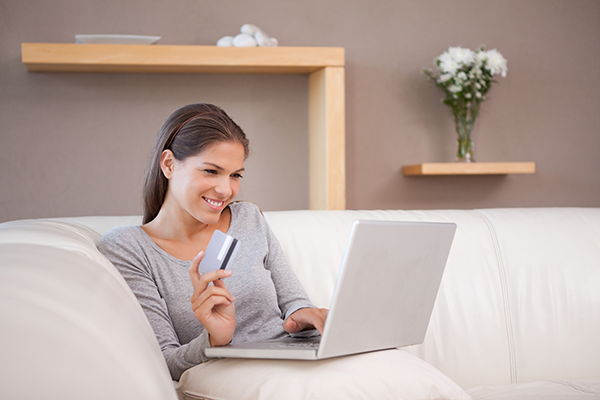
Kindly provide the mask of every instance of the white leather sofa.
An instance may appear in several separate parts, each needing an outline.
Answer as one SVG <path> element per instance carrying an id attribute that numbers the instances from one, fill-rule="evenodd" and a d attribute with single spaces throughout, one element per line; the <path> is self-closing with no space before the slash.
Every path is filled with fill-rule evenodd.
<path id="1" fill-rule="evenodd" d="M 328 307 L 352 220 L 359 219 L 457 222 L 457 231 L 425 341 L 410 348 L 322 361 L 215 360 L 188 370 L 179 382 L 172 382 L 151 329 L 137 301 L 117 271 L 95 248 L 101 234 L 113 226 L 140 223 L 140 217 L 90 217 L 44 220 L 25 220 L 0 223 L 0 399 L 58 398 L 62 399 L 169 399 L 184 398 L 203 399 L 307 398 L 480 399 L 600 399 L 600 208 L 535 208 L 517 209 L 405 211 L 296 211 L 264 213 L 315 305 Z"/>

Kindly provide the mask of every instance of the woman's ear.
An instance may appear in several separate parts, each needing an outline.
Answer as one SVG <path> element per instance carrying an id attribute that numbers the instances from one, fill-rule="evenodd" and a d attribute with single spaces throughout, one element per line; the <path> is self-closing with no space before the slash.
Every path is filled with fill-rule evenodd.
<path id="1" fill-rule="evenodd" d="M 161 157 L 161 169 L 164 175 L 167 179 L 171 179 L 175 165 L 175 159 L 173 154 L 172 151 L 167 149 L 162 152 Z"/>

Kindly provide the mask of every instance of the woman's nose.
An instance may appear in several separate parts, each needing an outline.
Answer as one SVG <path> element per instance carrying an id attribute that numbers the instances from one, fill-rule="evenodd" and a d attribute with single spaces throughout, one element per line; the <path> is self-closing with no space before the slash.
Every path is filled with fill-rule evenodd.
<path id="1" fill-rule="evenodd" d="M 230 180 L 228 176 L 226 177 L 221 178 L 223 179 L 219 179 L 218 184 L 215 189 L 216 191 L 220 196 L 227 197 L 231 196 L 232 192 L 232 189 Z"/>

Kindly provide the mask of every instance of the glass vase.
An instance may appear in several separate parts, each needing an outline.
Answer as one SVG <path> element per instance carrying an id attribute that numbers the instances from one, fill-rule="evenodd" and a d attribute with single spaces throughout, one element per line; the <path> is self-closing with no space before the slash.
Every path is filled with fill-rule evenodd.
<path id="1" fill-rule="evenodd" d="M 474 148 L 474 143 L 472 137 L 472 130 L 474 123 L 474 118 L 469 118 L 460 116 L 456 116 L 455 121 L 456 119 L 457 142 L 458 146 L 457 155 L 457 162 L 471 163 L 475 161 L 473 154 Z"/>

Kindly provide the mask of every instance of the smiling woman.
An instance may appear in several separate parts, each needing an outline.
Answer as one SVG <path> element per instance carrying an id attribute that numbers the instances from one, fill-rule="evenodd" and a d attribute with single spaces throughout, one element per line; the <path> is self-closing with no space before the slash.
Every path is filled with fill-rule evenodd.
<path id="1" fill-rule="evenodd" d="M 165 218 L 170 218 L 183 212 L 187 218 L 197 221 L 201 224 L 213 225 L 219 223 L 215 228 L 227 229 L 229 218 L 220 218 L 222 213 L 239 192 L 241 174 L 244 170 L 244 164 L 245 154 L 243 146 L 237 142 L 222 142 L 213 144 L 197 155 L 189 157 L 182 161 L 177 160 L 171 150 L 164 150 L 161 156 L 161 169 L 164 175 L 169 181 L 169 189 L 166 194 L 161 208 L 157 216 L 145 225 L 146 231 L 163 224 Z M 228 212 L 224 216 L 230 217 Z"/>
<path id="2" fill-rule="evenodd" d="M 242 129 L 220 108 L 210 104 L 192 104 L 175 111 L 166 121 L 159 132 L 147 170 L 144 189 L 144 224 L 140 226 L 119 227 L 109 231 L 102 237 L 99 249 L 117 268 L 134 292 L 155 332 L 173 379 L 177 381 L 184 371 L 210 359 L 204 354 L 207 347 L 277 338 L 306 329 L 315 328 L 322 332 L 327 311 L 314 307 L 290 267 L 277 240 L 257 207 L 249 202 L 233 202 L 239 190 L 245 161 L 249 153 L 249 143 Z M 211 237 L 216 230 L 224 231 L 241 243 L 237 255 L 228 268 L 200 274 L 198 268 Z"/>
<path id="3" fill-rule="evenodd" d="M 163 173 L 162 168 L 164 153 L 169 152 L 176 161 L 183 161 L 192 156 L 198 155 L 209 146 L 218 143 L 237 143 L 243 147 L 244 155 L 244 161 L 249 155 L 249 141 L 241 128 L 220 108 L 209 104 L 192 104 L 181 108 L 172 114 L 165 122 L 159 132 L 157 140 L 152 151 L 144 183 L 144 224 L 152 221 L 158 214 L 167 193 L 168 179 Z"/>

